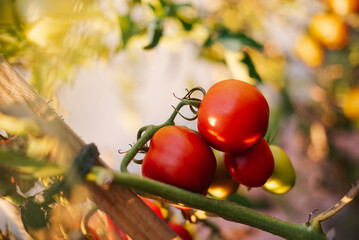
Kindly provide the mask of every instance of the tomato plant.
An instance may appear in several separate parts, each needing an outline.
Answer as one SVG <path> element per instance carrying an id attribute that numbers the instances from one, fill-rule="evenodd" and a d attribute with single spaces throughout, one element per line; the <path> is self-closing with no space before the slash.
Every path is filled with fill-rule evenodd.
<path id="1" fill-rule="evenodd" d="M 267 191 L 276 194 L 283 194 L 289 191 L 293 187 L 295 183 L 296 177 L 295 171 L 291 162 L 287 154 L 279 147 L 275 145 L 270 145 L 270 149 L 273 155 L 275 165 L 274 166 L 274 170 L 271 176 L 267 181 L 262 187 Z"/>
<path id="2" fill-rule="evenodd" d="M 170 223 L 167 223 L 169 227 L 170 227 L 184 240 L 191 240 L 193 239 L 189 232 L 187 230 L 184 226 L 173 222 L 168 222 Z"/>
<path id="3" fill-rule="evenodd" d="M 232 178 L 226 169 L 223 158 L 224 152 L 215 151 L 214 150 L 217 161 L 217 167 L 215 176 L 208 190 L 208 193 L 217 198 L 225 198 L 230 195 L 234 193 L 238 189 L 239 185 L 239 183 Z"/>
<path id="4" fill-rule="evenodd" d="M 142 169 L 142 175 L 146 177 L 166 183 L 191 191 L 199 193 L 204 193 L 208 188 L 214 176 L 216 169 L 216 159 L 211 149 L 203 139 L 195 132 L 187 128 L 180 126 L 166 126 L 157 131 L 151 139 L 149 149 L 143 160 Z"/>
<path id="5" fill-rule="evenodd" d="M 264 138 L 260 142 L 246 151 L 239 153 L 225 153 L 224 160 L 226 168 L 232 177 L 241 184 L 250 187 L 258 187 L 263 185 L 268 179 L 271 175 L 273 171 L 274 167 L 274 159 L 268 144 Z"/>
<path id="6" fill-rule="evenodd" d="M 257 143 L 262 139 L 266 132 L 268 127 L 269 113 L 269 107 L 265 98 L 257 88 L 245 82 L 239 80 L 229 79 L 217 83 L 212 86 L 204 97 L 199 107 L 198 114 L 198 130 L 201 136 L 213 147 L 218 150 L 225 152 L 240 152 Z"/>

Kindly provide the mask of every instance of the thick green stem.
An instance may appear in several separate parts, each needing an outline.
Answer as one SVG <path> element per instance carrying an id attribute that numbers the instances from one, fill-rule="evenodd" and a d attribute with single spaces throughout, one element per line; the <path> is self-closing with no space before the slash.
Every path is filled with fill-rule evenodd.
<path id="1" fill-rule="evenodd" d="M 175 109 L 167 121 L 160 125 L 151 125 L 141 128 L 137 137 L 139 139 L 138 140 L 134 146 L 127 152 L 123 159 L 121 163 L 121 171 L 124 172 L 128 172 L 127 167 L 144 145 L 151 139 L 155 132 L 162 128 L 166 126 L 173 125 L 174 125 L 174 120 L 178 113 L 181 108 L 186 105 L 185 103 L 181 102 L 180 102 Z"/>
<path id="2" fill-rule="evenodd" d="M 141 191 L 158 196 L 171 202 L 180 203 L 190 207 L 211 213 L 228 220 L 248 225 L 271 233 L 282 237 L 286 239 L 299 240 L 322 240 L 326 239 L 326 235 L 318 228 L 314 228 L 310 225 L 302 224 L 295 224 L 281 220 L 259 212 L 225 200 L 221 200 L 210 198 L 166 184 L 146 178 L 136 174 L 122 173 L 98 167 L 93 167 L 87 178 L 100 184 L 102 179 L 96 179 L 96 176 L 107 176 L 107 179 L 112 178 L 113 182 L 133 188 L 136 190 Z"/>

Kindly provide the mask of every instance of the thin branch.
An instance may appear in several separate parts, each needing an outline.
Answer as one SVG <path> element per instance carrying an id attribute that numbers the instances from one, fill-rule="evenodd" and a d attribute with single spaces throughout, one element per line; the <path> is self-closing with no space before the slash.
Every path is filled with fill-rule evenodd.
<path id="1" fill-rule="evenodd" d="M 341 210 L 343 208 L 352 201 L 359 191 L 359 181 L 357 181 L 351 188 L 345 196 L 338 202 L 333 206 L 320 214 L 314 218 L 313 219 L 311 222 L 321 222 L 331 217 Z"/>

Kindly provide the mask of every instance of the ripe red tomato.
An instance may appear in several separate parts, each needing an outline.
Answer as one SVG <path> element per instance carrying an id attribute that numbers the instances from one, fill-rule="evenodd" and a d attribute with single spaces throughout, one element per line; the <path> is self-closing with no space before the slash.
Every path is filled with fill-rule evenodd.
<path id="1" fill-rule="evenodd" d="M 143 160 L 142 169 L 142 175 L 146 177 L 172 185 L 191 191 L 203 194 L 208 188 L 214 176 L 216 169 L 216 159 L 211 149 L 203 139 L 195 132 L 187 128 L 179 126 L 166 126 L 157 131 L 151 139 L 149 149 Z"/>
<path id="2" fill-rule="evenodd" d="M 233 178 L 241 184 L 250 187 L 258 187 L 263 185 L 268 179 L 272 174 L 274 169 L 274 161 L 273 156 L 268 144 L 264 138 L 260 142 L 246 151 L 239 153 L 225 153 L 224 158 L 225 165 L 227 170 Z"/>
<path id="3" fill-rule="evenodd" d="M 269 118 L 269 107 L 265 98 L 259 90 L 253 86 L 245 82 L 239 80 L 229 79 L 217 83 L 212 86 L 204 97 L 200 105 L 198 113 L 198 130 L 200 134 L 211 146 L 220 151 L 233 153 L 240 152 L 257 143 L 261 140 L 267 131 Z"/>
<path id="4" fill-rule="evenodd" d="M 176 223 L 170 222 L 168 224 L 180 237 L 184 240 L 193 240 L 192 236 L 190 234 L 184 226 Z"/>

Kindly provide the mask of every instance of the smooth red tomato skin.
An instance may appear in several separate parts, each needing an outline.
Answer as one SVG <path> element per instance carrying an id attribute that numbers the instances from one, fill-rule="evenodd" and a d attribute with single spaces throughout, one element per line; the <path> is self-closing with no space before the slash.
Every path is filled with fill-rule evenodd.
<path id="1" fill-rule="evenodd" d="M 179 224 L 171 222 L 168 223 L 168 224 L 180 237 L 184 240 L 193 240 L 192 236 L 190 234 L 186 229 L 185 227 Z"/>
<path id="2" fill-rule="evenodd" d="M 214 148 L 221 151 L 234 153 L 244 151 L 249 147 L 259 142 L 263 137 L 267 131 L 269 118 L 269 106 L 263 94 L 255 87 L 245 82 L 239 80 L 229 79 L 217 83 L 212 86 L 204 97 L 200 105 L 198 113 L 198 130 L 201 136 Z"/>
<path id="3" fill-rule="evenodd" d="M 263 185 L 268 179 L 272 175 L 274 168 L 274 161 L 273 156 L 268 144 L 264 138 L 260 142 L 246 151 L 239 153 L 225 153 L 224 158 L 225 165 L 227 170 L 233 178 L 241 184 L 250 187 L 259 187 Z"/>
<path id="4" fill-rule="evenodd" d="M 187 128 L 180 126 L 166 126 L 157 131 L 153 136 L 150 142 L 149 150 L 143 159 L 142 170 L 142 175 L 149 178 L 182 188 L 193 192 L 202 193 L 207 190 L 214 176 L 216 169 L 216 159 L 211 149 L 205 141 L 195 132 Z"/>

